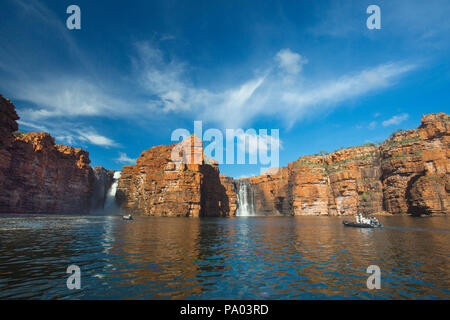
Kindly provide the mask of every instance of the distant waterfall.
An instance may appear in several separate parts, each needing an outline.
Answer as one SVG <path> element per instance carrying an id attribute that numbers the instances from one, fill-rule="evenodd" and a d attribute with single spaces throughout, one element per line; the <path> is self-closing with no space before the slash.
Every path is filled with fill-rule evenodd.
<path id="1" fill-rule="evenodd" d="M 110 188 L 107 193 L 104 207 L 106 211 L 108 209 L 113 209 L 117 207 L 115 199 L 117 189 L 120 177 L 121 177 L 121 173 L 120 171 L 116 171 L 113 176 L 113 182 Z"/>
<path id="2" fill-rule="evenodd" d="M 252 186 L 248 181 L 242 180 L 241 180 L 239 184 L 239 189 L 237 197 L 238 199 L 238 207 L 236 212 L 236 216 L 254 216 L 256 215 L 254 207 L 254 199 Z"/>

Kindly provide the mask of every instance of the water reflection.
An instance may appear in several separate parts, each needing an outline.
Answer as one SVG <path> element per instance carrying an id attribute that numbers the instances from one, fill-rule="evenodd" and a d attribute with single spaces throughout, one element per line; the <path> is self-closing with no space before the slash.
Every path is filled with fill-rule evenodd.
<path id="1" fill-rule="evenodd" d="M 374 299 L 450 298 L 449 248 L 450 217 L 421 218 L 401 217 L 382 217 L 380 222 L 387 227 L 375 230 L 343 227 L 340 217 L 244 217 L 203 219 L 140 217 L 133 221 L 123 221 L 118 216 L 86 217 L 55 216 L 49 217 L 0 217 L 0 298 L 79 299 L 329 299 L 337 298 Z M 66 288 L 66 267 L 71 264 L 80 265 L 82 272 L 82 290 L 72 292 Z M 382 289 L 369 291 L 366 286 L 367 266 L 377 264 L 382 271 Z"/>

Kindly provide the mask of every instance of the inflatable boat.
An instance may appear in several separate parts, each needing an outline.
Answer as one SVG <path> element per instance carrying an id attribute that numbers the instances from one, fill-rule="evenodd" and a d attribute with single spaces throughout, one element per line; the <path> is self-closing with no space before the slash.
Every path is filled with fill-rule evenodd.
<path id="1" fill-rule="evenodd" d="M 381 224 L 373 224 L 359 223 L 347 221 L 343 221 L 343 224 L 346 226 L 350 227 L 367 228 L 374 228 L 381 227 Z"/>

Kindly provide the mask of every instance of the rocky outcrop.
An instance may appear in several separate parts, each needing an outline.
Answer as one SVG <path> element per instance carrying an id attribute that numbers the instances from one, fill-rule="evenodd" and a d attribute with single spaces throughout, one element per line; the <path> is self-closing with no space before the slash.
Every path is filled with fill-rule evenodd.
<path id="1" fill-rule="evenodd" d="M 237 190 L 237 186 L 238 180 L 233 179 L 232 177 L 228 177 L 224 174 L 220 174 L 220 182 L 224 189 L 225 193 L 224 200 L 227 202 L 223 205 L 224 207 L 223 215 L 226 216 L 234 216 L 238 207 Z"/>
<path id="2" fill-rule="evenodd" d="M 409 213 L 414 215 L 427 214 L 443 214 L 449 212 L 450 204 L 449 200 L 450 186 L 450 179 L 448 174 L 425 174 L 427 175 L 420 176 L 411 186 L 408 199 L 409 209 L 408 207 Z"/>
<path id="3" fill-rule="evenodd" d="M 278 170 L 270 170 L 259 176 L 243 179 L 252 184 L 253 188 L 254 208 L 258 215 L 288 215 L 292 211 L 289 195 L 289 173 L 288 168 L 282 168 Z"/>
<path id="4" fill-rule="evenodd" d="M 288 165 L 289 177 L 288 195 L 292 210 L 290 214 L 297 215 L 314 215 L 329 214 L 328 208 L 333 208 L 334 203 L 329 182 L 329 178 L 326 169 L 324 158 L 318 157 L 307 156 L 301 158 L 294 162 Z"/>
<path id="5" fill-rule="evenodd" d="M 177 144 L 157 146 L 143 152 L 134 166 L 126 166 L 122 169 L 115 200 L 127 211 L 156 216 L 234 216 L 239 208 L 238 192 L 241 186 L 242 195 L 247 195 L 252 204 L 250 211 L 262 215 L 352 215 L 359 213 L 367 215 L 386 211 L 393 214 L 446 214 L 450 212 L 449 190 L 450 116 L 444 113 L 424 115 L 418 129 L 397 132 L 379 145 L 367 145 L 339 150 L 329 154 L 302 157 L 283 168 L 271 170 L 259 176 L 238 180 L 220 174 L 218 163 L 203 156 L 203 142 L 194 135 Z M 103 209 L 107 193 L 113 182 L 114 172 L 101 167 L 91 168 L 89 154 L 84 150 L 56 144 L 53 137 L 46 133 L 22 133 L 17 131 L 17 115 L 13 104 L 7 99 L 0 95 L 0 213 L 80 213 Z"/>
<path id="6" fill-rule="evenodd" d="M 84 150 L 56 144 L 53 137 L 46 133 L 17 133 L 17 116 L 13 104 L 7 99 L 0 97 L 1 121 L 0 139 L 1 143 L 0 150 L 0 213 L 88 213 L 93 183 L 93 176 L 88 153 Z"/>
<path id="7" fill-rule="evenodd" d="M 448 178 L 450 166 L 449 158 L 450 128 L 450 116 L 443 113 L 437 113 L 423 116 L 421 126 L 417 129 L 398 132 L 394 134 L 380 146 L 382 154 L 382 164 L 381 162 L 384 202 L 384 206 L 388 212 L 395 213 L 425 214 L 438 213 L 448 213 L 450 209 L 448 202 Z"/>
<path id="8" fill-rule="evenodd" d="M 10 145 L 13 139 L 13 135 L 11 134 L 18 130 L 18 126 L 17 121 L 19 118 L 15 110 L 14 106 L 9 99 L 5 98 L 0 94 L 0 149 L 4 149 Z"/>
<path id="9" fill-rule="evenodd" d="M 3 190 L 7 187 L 5 183 L 6 179 L 7 170 L 11 165 L 11 154 L 8 149 L 11 145 L 14 140 L 14 135 L 12 134 L 18 130 L 18 125 L 16 121 L 19 119 L 14 106 L 9 100 L 0 95 L 0 198 L 3 193 Z"/>
<path id="10" fill-rule="evenodd" d="M 88 212 L 92 188 L 93 177 L 88 154 L 85 150 L 55 144 L 53 137 L 46 133 L 27 133 L 15 139 L 8 150 L 12 156 L 10 166 L 3 171 L 4 175 L 3 188 L 0 199 L 0 212 L 7 213 L 83 213 Z"/>
<path id="11" fill-rule="evenodd" d="M 246 179 L 253 185 L 255 208 L 259 215 L 352 215 L 360 213 L 365 215 L 379 213 L 386 211 L 393 214 L 409 213 L 414 215 L 450 212 L 449 201 L 449 146 L 450 140 L 449 115 L 441 113 L 422 116 L 422 123 L 418 129 L 397 132 L 380 145 L 369 144 L 364 146 L 342 149 L 329 154 L 302 157 L 277 171 Z"/>
<path id="12" fill-rule="evenodd" d="M 191 217 L 208 216 L 224 216 L 229 215 L 231 205 L 226 193 L 226 189 L 221 183 L 218 167 L 216 163 L 203 159 L 203 142 L 197 137 L 193 135 L 178 144 L 157 146 L 143 152 L 138 159 L 135 166 L 127 166 L 123 168 L 117 191 L 116 198 L 118 202 L 125 210 L 153 216 L 187 216 Z"/>

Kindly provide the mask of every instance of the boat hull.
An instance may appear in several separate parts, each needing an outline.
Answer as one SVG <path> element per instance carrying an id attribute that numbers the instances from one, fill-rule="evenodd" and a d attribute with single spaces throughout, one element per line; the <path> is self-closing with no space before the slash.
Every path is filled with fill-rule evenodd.
<path id="1" fill-rule="evenodd" d="M 369 224 L 359 223 L 347 221 L 343 221 L 343 224 L 346 226 L 350 227 L 367 228 L 372 228 L 381 227 L 381 225 L 377 226 L 378 225 L 373 225 Z"/>

